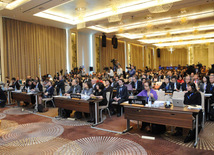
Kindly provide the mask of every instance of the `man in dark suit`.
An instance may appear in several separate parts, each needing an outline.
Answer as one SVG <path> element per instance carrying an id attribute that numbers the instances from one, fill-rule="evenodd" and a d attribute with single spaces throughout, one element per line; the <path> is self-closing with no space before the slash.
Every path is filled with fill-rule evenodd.
<path id="1" fill-rule="evenodd" d="M 173 92 L 173 84 L 171 83 L 169 78 L 165 78 L 164 81 L 166 82 L 163 82 L 159 89 L 161 89 L 166 92 Z"/>
<path id="2" fill-rule="evenodd" d="M 118 81 L 119 81 L 119 77 L 117 76 L 116 76 L 114 81 L 115 82 L 111 83 L 111 87 L 116 88 L 119 86 Z"/>
<path id="3" fill-rule="evenodd" d="M 96 91 L 96 87 L 97 79 L 95 78 L 94 77 L 91 81 L 92 85 L 93 93 Z"/>
<path id="4" fill-rule="evenodd" d="M 214 74 L 211 74 L 209 77 L 210 83 L 208 83 L 206 89 L 206 93 L 211 93 L 212 94 L 211 99 L 211 104 L 214 103 Z"/>
<path id="5" fill-rule="evenodd" d="M 67 95 L 73 93 L 73 94 L 77 93 L 81 93 L 81 87 L 82 86 L 78 85 L 78 83 L 76 79 L 73 79 L 72 82 L 72 84 L 70 88 L 67 92 L 67 93 L 64 94 Z"/>
<path id="6" fill-rule="evenodd" d="M 185 82 L 183 83 L 182 84 L 182 91 L 187 91 L 187 84 L 190 83 L 190 76 L 186 76 L 185 78 Z"/>
<path id="7" fill-rule="evenodd" d="M 124 86 L 124 80 L 121 79 L 117 82 L 119 83 L 119 87 L 117 87 L 117 92 L 116 96 L 112 99 L 110 103 L 114 102 L 114 101 L 118 102 L 117 109 L 117 117 L 120 117 L 121 115 L 121 108 L 120 104 L 128 100 L 128 93 L 127 88 L 128 87 Z"/>
<path id="8" fill-rule="evenodd" d="M 13 77 L 11 80 L 12 80 L 12 84 L 8 87 L 12 87 L 15 88 L 15 86 L 17 90 L 20 90 L 20 85 L 18 81 L 15 80 L 17 79 Z"/>
<path id="9" fill-rule="evenodd" d="M 54 92 L 54 88 L 50 80 L 46 85 L 47 86 L 48 86 L 43 95 L 43 98 L 48 98 L 52 97 Z"/>
<path id="10" fill-rule="evenodd" d="M 92 82 L 91 81 L 91 78 L 90 80 L 87 74 L 86 73 L 85 80 L 84 78 L 83 83 L 87 82 L 88 81 Z"/>
<path id="11" fill-rule="evenodd" d="M 142 82 L 137 80 L 137 77 L 135 76 L 133 76 L 133 80 L 132 84 L 133 90 L 136 90 L 136 93 L 134 94 L 137 94 L 141 92 L 143 88 L 142 87 Z"/>
<path id="12" fill-rule="evenodd" d="M 151 72 L 147 72 L 146 74 L 146 78 L 147 80 L 151 80 L 152 78 L 151 74 L 149 73 Z"/>
<path id="13" fill-rule="evenodd" d="M 64 81 L 62 77 L 63 76 L 59 76 L 59 81 L 56 82 L 56 87 L 57 85 L 56 90 L 58 95 L 60 91 L 61 89 L 61 93 L 64 94 L 65 92 L 65 86 Z"/>
<path id="14" fill-rule="evenodd" d="M 171 82 L 172 80 L 172 90 L 177 91 L 181 90 L 180 89 L 180 85 L 177 81 L 176 77 L 174 76 L 173 75 Z"/>

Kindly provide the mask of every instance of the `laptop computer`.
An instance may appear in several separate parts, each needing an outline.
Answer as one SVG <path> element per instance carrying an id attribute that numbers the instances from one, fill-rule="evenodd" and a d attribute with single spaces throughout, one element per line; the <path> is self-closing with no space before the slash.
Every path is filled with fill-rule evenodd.
<path id="1" fill-rule="evenodd" d="M 173 106 L 178 107 L 185 107 L 185 104 L 183 103 L 183 99 L 172 99 L 173 105 Z"/>

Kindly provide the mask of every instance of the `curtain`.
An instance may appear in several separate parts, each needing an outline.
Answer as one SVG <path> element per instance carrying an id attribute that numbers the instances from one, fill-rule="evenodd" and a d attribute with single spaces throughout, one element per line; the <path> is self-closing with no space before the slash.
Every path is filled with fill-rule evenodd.
<path id="1" fill-rule="evenodd" d="M 4 48 L 5 77 L 6 75 L 10 78 L 19 76 L 22 79 L 26 78 L 27 75 L 31 75 L 32 77 L 39 76 L 40 72 L 39 71 L 39 66 L 41 66 L 41 75 L 48 74 L 55 75 L 58 70 L 58 73 L 61 69 L 65 70 L 66 66 L 66 33 L 64 29 L 62 29 L 34 24 L 15 20 L 6 18 L 3 18 L 3 26 Z"/>
<path id="2" fill-rule="evenodd" d="M 198 62 L 202 63 L 204 65 L 209 66 L 208 59 L 208 46 L 201 44 L 203 45 L 198 45 L 194 46 L 194 55 L 193 53 L 194 57 L 194 64 L 198 64 Z"/>
<path id="3" fill-rule="evenodd" d="M 136 66 L 136 69 L 143 69 L 143 62 L 144 64 L 143 59 L 143 46 L 132 44 L 130 46 L 131 55 L 131 59 L 130 61 L 132 65 Z"/>
<path id="4" fill-rule="evenodd" d="M 160 53 L 160 57 L 159 60 L 160 58 L 159 64 L 164 67 L 169 66 L 178 66 L 179 63 L 182 66 L 186 66 L 188 58 L 188 56 L 187 49 L 185 48 L 176 48 L 172 53 L 166 49 L 161 49 Z"/>
<path id="5" fill-rule="evenodd" d="M 121 41 L 118 41 L 118 45 L 117 49 L 114 49 L 112 43 L 111 39 L 106 39 L 106 47 L 101 47 L 100 60 L 100 62 L 101 70 L 102 72 L 104 67 L 108 67 L 112 66 L 113 68 L 113 64 L 111 62 L 112 59 L 114 59 L 118 60 L 123 70 L 125 70 L 125 43 Z"/>

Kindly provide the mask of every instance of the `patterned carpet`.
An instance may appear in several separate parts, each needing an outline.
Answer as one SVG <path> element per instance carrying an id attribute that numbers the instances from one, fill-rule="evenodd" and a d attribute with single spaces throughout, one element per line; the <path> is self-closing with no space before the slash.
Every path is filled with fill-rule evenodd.
<path id="1" fill-rule="evenodd" d="M 56 154 L 67 154 L 65 155 L 78 154 L 97 155 L 109 154 L 113 154 L 117 155 L 122 154 L 132 154 L 143 155 L 147 155 L 147 154 L 144 148 L 140 145 L 134 142 L 129 140 L 116 137 L 111 137 L 100 136 L 96 137 L 90 137 L 79 139 L 73 142 L 67 143 L 69 144 L 64 145 L 58 149 L 55 153 Z"/>
<path id="2" fill-rule="evenodd" d="M 205 129 L 200 134 L 200 143 L 197 148 L 193 148 L 192 143 L 184 145 L 182 137 L 179 139 L 165 135 L 154 135 L 143 132 L 138 129 L 136 122 L 132 122 L 134 129 L 128 133 L 124 134 L 120 134 L 99 130 L 95 128 L 91 128 L 90 124 L 85 121 L 84 119 L 76 121 L 72 120 L 58 120 L 54 118 L 57 114 L 57 108 L 50 108 L 48 112 L 34 114 L 20 108 L 7 108 L 0 109 L 1 126 L 0 124 L 0 154 L 11 154 L 18 155 L 39 154 L 43 155 L 60 154 L 75 154 L 102 155 L 106 154 L 119 155 L 141 155 L 145 154 L 152 155 L 170 154 L 174 155 L 181 154 L 192 154 L 196 155 L 207 154 L 213 154 L 213 148 L 214 122 L 206 122 Z M 97 126 L 98 128 L 110 130 L 121 131 L 126 128 L 126 121 L 123 116 L 118 118 L 115 115 L 111 118 L 107 117 L 103 124 Z M 154 136 L 156 140 L 149 140 L 140 138 L 143 135 L 150 136 Z"/>
<path id="3" fill-rule="evenodd" d="M 54 123 L 66 126 L 81 126 L 88 125 L 92 125 L 92 123 L 88 123 L 86 118 L 85 120 L 84 118 L 80 120 L 73 120 L 63 119 L 59 119 L 53 118 L 52 120 Z"/>
<path id="4" fill-rule="evenodd" d="M 51 123 L 37 122 L 39 123 L 32 123 L 24 124 L 16 126 L 16 128 L 8 133 L 3 135 L 2 138 L 1 142 L 0 140 L 0 145 L 9 146 L 13 146 L 17 147 L 22 146 L 26 146 L 43 143 L 53 139 L 59 136 L 64 132 L 64 128 L 62 126 Z"/>
<path id="5" fill-rule="evenodd" d="M 202 130 L 199 134 L 199 141 L 197 146 L 196 149 L 206 150 L 210 150 L 214 151 L 214 122 L 206 122 L 205 125 L 204 130 Z M 177 137 L 173 136 L 170 134 L 164 133 L 166 134 L 162 135 L 163 138 L 173 143 L 183 146 L 187 147 L 192 148 L 194 144 L 194 142 L 187 143 L 183 143 L 185 136 L 179 136 Z"/>
<path id="6" fill-rule="evenodd" d="M 2 113 L 0 113 L 0 120 L 6 117 L 6 114 Z"/>
<path id="7" fill-rule="evenodd" d="M 29 114 L 29 111 L 28 111 L 23 108 L 10 108 L 4 111 L 5 114 L 14 115 L 22 115 Z"/>

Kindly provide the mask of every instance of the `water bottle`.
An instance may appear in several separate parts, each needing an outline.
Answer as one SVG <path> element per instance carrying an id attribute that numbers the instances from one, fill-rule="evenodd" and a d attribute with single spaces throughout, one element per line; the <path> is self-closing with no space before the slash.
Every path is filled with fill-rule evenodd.
<path id="1" fill-rule="evenodd" d="M 130 96 L 133 96 L 133 92 L 132 90 Z"/>
<path id="2" fill-rule="evenodd" d="M 148 103 L 148 107 L 151 107 L 152 105 L 151 96 L 149 95 Z"/>
<path id="3" fill-rule="evenodd" d="M 62 96 L 62 92 L 60 88 L 59 93 L 59 95 Z"/>
<path id="4" fill-rule="evenodd" d="M 166 101 L 168 107 L 170 104 L 170 97 L 168 93 L 167 98 L 167 103 Z"/>
<path id="5" fill-rule="evenodd" d="M 27 93 L 31 92 L 30 91 L 30 88 L 28 86 Z"/>
<path id="6" fill-rule="evenodd" d="M 2 86 L 2 90 L 4 90 L 4 83 Z"/>
<path id="7" fill-rule="evenodd" d="M 182 92 L 182 84 L 180 87 L 180 92 Z"/>
<path id="8" fill-rule="evenodd" d="M 16 85 L 15 87 L 15 91 L 17 91 Z"/>

